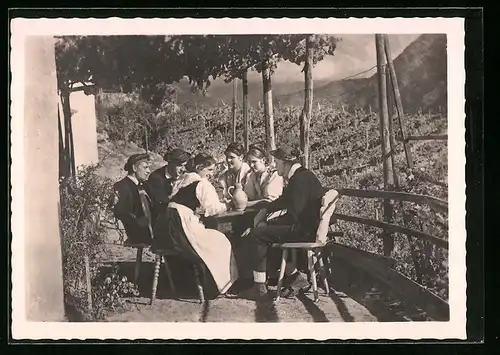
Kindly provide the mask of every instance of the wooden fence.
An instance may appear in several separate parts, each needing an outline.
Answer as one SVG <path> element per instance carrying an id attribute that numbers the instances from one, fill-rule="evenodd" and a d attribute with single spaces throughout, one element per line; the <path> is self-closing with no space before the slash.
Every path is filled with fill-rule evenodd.
<path id="1" fill-rule="evenodd" d="M 449 320 L 449 307 L 446 301 L 423 286 L 392 268 L 391 258 L 372 253 L 364 252 L 356 248 L 351 248 L 341 244 L 333 243 L 330 248 L 337 256 L 360 268 L 379 279 L 392 288 L 398 291 L 408 300 L 423 309 L 436 320 Z M 336 189 L 340 196 L 366 198 L 377 198 L 385 200 L 391 200 L 411 202 L 426 205 L 438 212 L 448 212 L 448 202 L 434 197 L 401 192 L 351 189 Z M 413 229 L 373 219 L 337 213 L 333 213 L 331 220 L 332 224 L 339 220 L 380 228 L 388 232 L 399 233 L 429 242 L 440 248 L 448 249 L 448 240 Z M 417 263 L 413 255 L 412 255 L 413 262 Z"/>

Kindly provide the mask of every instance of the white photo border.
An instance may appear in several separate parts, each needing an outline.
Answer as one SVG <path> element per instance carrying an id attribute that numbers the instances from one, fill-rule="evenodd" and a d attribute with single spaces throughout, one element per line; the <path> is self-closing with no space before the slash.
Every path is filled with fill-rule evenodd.
<path id="1" fill-rule="evenodd" d="M 466 339 L 466 258 L 465 133 L 465 20 L 461 18 L 357 18 L 339 19 L 331 18 L 267 19 L 251 18 L 195 19 L 191 18 L 177 19 L 122 19 L 115 17 L 106 19 L 30 19 L 16 18 L 11 21 L 12 41 L 11 63 L 12 79 L 11 89 L 12 185 L 12 308 L 12 338 L 17 339 L 225 339 L 313 339 L 317 340 L 348 339 Z M 392 34 L 426 33 L 447 34 L 448 76 L 448 176 L 451 180 L 448 185 L 449 207 L 449 235 L 454 237 L 449 240 L 449 294 L 450 318 L 449 322 L 315 323 L 208 323 L 107 323 L 33 322 L 26 321 L 24 305 L 24 205 L 24 186 L 18 182 L 24 182 L 23 154 L 24 40 L 28 36 L 85 35 L 142 35 L 246 34 L 256 34 L 329 33 L 338 35 L 384 33 Z"/>

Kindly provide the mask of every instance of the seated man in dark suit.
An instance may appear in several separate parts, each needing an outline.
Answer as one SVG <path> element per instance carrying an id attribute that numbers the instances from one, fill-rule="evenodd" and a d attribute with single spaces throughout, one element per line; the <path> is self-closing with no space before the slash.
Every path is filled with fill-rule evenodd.
<path id="1" fill-rule="evenodd" d="M 285 179 L 286 185 L 281 196 L 264 207 L 257 215 L 254 220 L 254 227 L 250 233 L 251 252 L 254 283 L 254 287 L 242 293 L 242 297 L 256 300 L 267 296 L 267 288 L 266 284 L 267 278 L 266 272 L 269 246 L 273 243 L 294 242 L 314 242 L 316 237 L 315 233 L 320 221 L 320 211 L 322 199 L 326 191 L 314 174 L 299 163 L 300 151 L 287 146 L 283 146 L 269 153 L 275 157 L 277 173 Z M 284 286 L 292 290 L 293 296 L 299 291 L 309 286 L 307 279 L 299 272 L 293 262 L 288 262 L 285 272 Z M 269 220 L 267 217 L 272 213 L 281 210 L 287 210 L 284 215 Z"/>
<path id="2" fill-rule="evenodd" d="M 151 224 L 153 218 L 151 208 L 152 207 L 149 188 L 146 183 L 149 173 L 149 154 L 135 154 L 129 158 L 124 168 L 129 173 L 126 177 L 114 184 L 114 189 L 115 193 L 113 210 L 114 216 L 122 222 L 128 238 L 125 244 L 151 244 L 152 239 Z"/>
<path id="3" fill-rule="evenodd" d="M 168 164 L 152 172 L 148 179 L 148 184 L 151 190 L 154 209 L 156 214 L 158 214 L 165 210 L 167 206 L 175 184 L 183 174 L 185 171 L 185 167 L 187 162 L 190 157 L 190 154 L 180 149 L 173 149 L 164 155 L 164 159 Z"/>

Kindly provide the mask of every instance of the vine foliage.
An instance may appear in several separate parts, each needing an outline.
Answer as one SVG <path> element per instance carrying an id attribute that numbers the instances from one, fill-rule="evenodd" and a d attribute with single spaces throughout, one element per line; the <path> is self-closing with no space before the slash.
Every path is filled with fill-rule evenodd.
<path id="1" fill-rule="evenodd" d="M 63 282 L 64 294 L 69 317 L 74 317 L 81 320 L 93 320 L 102 318 L 108 311 L 123 305 L 123 297 L 132 294 L 137 294 L 137 287 L 126 280 L 118 277 L 115 268 L 103 274 L 100 261 L 105 248 L 106 231 L 100 222 L 103 216 L 109 213 L 109 204 L 112 191 L 112 181 L 97 174 L 98 165 L 81 166 L 75 176 L 61 178 L 60 183 L 61 227 L 62 239 Z"/>

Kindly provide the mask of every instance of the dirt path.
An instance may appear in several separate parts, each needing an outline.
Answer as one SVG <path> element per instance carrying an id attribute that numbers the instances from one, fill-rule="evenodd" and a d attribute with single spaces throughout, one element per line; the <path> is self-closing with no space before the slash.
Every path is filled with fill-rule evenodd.
<path id="1" fill-rule="evenodd" d="M 133 299 L 125 312 L 109 316 L 106 320 L 112 322 L 130 321 L 141 322 L 333 322 L 352 321 L 365 322 L 378 320 L 367 309 L 349 298 L 335 296 L 331 298 L 323 295 L 318 303 L 312 302 L 312 295 L 304 295 L 297 299 L 283 299 L 276 306 L 271 301 L 262 304 L 240 299 L 217 299 L 200 304 L 195 300 L 188 300 L 182 301 L 167 299 L 158 300 L 153 307 L 148 305 L 149 299 L 145 298 Z"/>

